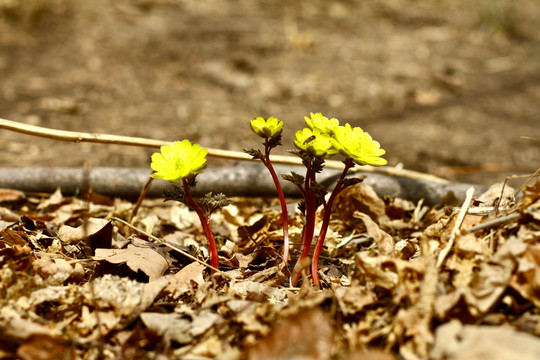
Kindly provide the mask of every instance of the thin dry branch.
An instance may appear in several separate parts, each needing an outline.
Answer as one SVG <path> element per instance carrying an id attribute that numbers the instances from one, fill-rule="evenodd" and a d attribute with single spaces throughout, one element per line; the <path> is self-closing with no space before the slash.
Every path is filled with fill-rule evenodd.
<path id="1" fill-rule="evenodd" d="M 171 141 L 158 140 L 145 138 L 122 136 L 107 134 L 90 133 L 59 130 L 41 127 L 17 122 L 0 118 L 0 128 L 25 134 L 57 140 L 73 142 L 86 142 L 121 145 L 155 148 L 169 144 Z M 440 183 L 448 183 L 449 181 L 435 176 L 414 171 L 395 168 L 393 167 L 379 167 L 363 166 L 352 169 L 358 171 L 383 174 Z M 252 157 L 244 152 L 225 150 L 212 148 L 208 148 L 208 156 L 224 159 L 253 161 Z M 296 157 L 273 155 L 272 162 L 276 164 L 293 165 L 302 165 L 301 160 Z M 327 168 L 342 169 L 344 165 L 339 161 L 328 160 L 324 163 Z"/>
<path id="2" fill-rule="evenodd" d="M 460 232 L 460 228 L 464 220 L 470 206 L 475 189 L 474 187 L 470 187 L 466 192 L 466 198 L 461 208 L 457 219 L 447 244 L 445 248 L 440 252 L 437 262 L 436 267 L 439 269 L 452 249 L 455 241 L 456 236 L 458 236 Z"/>

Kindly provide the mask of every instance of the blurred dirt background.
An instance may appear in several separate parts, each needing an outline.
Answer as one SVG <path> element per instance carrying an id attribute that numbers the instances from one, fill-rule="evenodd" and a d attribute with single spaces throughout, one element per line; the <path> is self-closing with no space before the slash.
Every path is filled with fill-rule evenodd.
<path id="1" fill-rule="evenodd" d="M 521 139 L 520 135 L 540 138 L 540 3 L 535 0 L 445 0 L 433 1 L 387 0 L 359 1 L 299 0 L 295 1 L 155 0 L 0 0 L 0 118 L 59 129 L 146 137 L 172 141 L 187 138 L 209 147 L 236 150 L 258 146 L 259 140 L 251 132 L 248 121 L 255 116 L 276 116 L 285 122 L 283 155 L 292 144 L 293 133 L 303 126 L 303 116 L 316 111 L 369 131 L 387 151 L 389 163 L 462 181 L 490 184 L 512 174 L 532 172 L 539 167 L 540 142 Z M 147 167 L 152 150 L 117 146 L 63 143 L 1 130 L 0 166 L 96 166 Z"/>

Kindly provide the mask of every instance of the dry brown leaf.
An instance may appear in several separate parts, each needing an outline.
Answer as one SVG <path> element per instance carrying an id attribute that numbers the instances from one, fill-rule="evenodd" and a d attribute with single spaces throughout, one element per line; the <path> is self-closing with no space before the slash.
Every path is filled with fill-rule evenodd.
<path id="1" fill-rule="evenodd" d="M 142 321 L 146 327 L 153 330 L 160 335 L 164 336 L 167 340 L 175 342 L 179 344 L 186 344 L 191 342 L 193 338 L 189 331 L 191 327 L 192 323 L 191 319 L 185 317 L 179 314 L 171 313 L 157 313 L 147 312 L 140 315 Z"/>
<path id="2" fill-rule="evenodd" d="M 452 273 L 451 284 L 455 287 L 466 286 L 470 285 L 474 277 L 479 264 L 490 257 L 491 257 L 491 252 L 485 240 L 477 237 L 473 234 L 469 233 L 455 238 L 454 251 L 445 264 L 446 269 Z"/>
<path id="3" fill-rule="evenodd" d="M 457 236 L 455 240 L 454 251 L 461 257 L 475 258 L 477 261 L 486 259 L 493 254 L 492 253 L 488 246 L 487 242 L 482 238 L 477 237 L 473 234 L 469 233 L 461 236 Z"/>
<path id="4" fill-rule="evenodd" d="M 458 317 L 465 321 L 470 321 L 483 315 L 497 303 L 506 290 L 513 272 L 516 267 L 518 257 L 524 252 L 526 245 L 516 238 L 510 238 L 498 251 L 491 260 L 481 263 L 478 271 L 474 273 L 470 286 L 461 286 L 452 292 L 438 297 L 435 302 L 435 312 L 440 319 L 444 319 L 452 314 L 452 317 Z"/>
<path id="5" fill-rule="evenodd" d="M 420 307 L 412 307 L 410 308 L 400 308 L 396 316 L 396 324 L 394 330 L 396 338 L 403 337 L 409 340 L 400 346 L 399 352 L 403 359 L 418 359 L 427 358 L 428 350 L 433 343 L 434 339 L 429 325 L 430 321 L 426 321 L 426 315 Z"/>
<path id="6" fill-rule="evenodd" d="M 263 299 L 273 301 L 284 301 L 287 297 L 287 292 L 281 289 L 276 288 L 262 283 L 251 281 L 246 280 L 242 281 L 237 281 L 230 284 L 230 289 L 240 294 L 246 298 L 253 299 Z"/>
<path id="7" fill-rule="evenodd" d="M 324 360 L 330 359 L 331 355 L 334 338 L 334 330 L 326 314 L 319 308 L 314 308 L 304 310 L 295 315 L 288 317 L 277 325 L 271 332 L 248 351 L 247 359 L 252 360 Z"/>
<path id="8" fill-rule="evenodd" d="M 14 230 L 10 229 L 7 229 L 1 232 L 2 240 L 6 243 L 12 246 L 26 246 L 27 242 L 20 233 Z M 25 235 L 24 233 L 21 234 Z"/>
<path id="9" fill-rule="evenodd" d="M 89 218 L 86 223 L 78 227 L 73 227 L 65 225 L 61 226 L 58 232 L 58 237 L 65 243 L 70 244 L 74 244 L 79 242 L 97 233 L 110 223 L 110 221 L 104 219 L 96 218 Z"/>
<path id="10" fill-rule="evenodd" d="M 60 258 L 56 258 L 52 259 L 45 256 L 39 259 L 38 259 L 33 262 L 34 269 L 42 276 L 47 279 L 47 284 L 54 286 L 63 284 L 66 281 L 70 279 L 75 280 L 82 280 L 84 277 L 84 269 L 79 262 L 70 261 Z"/>
<path id="11" fill-rule="evenodd" d="M 386 213 L 386 209 L 384 201 L 380 199 L 374 190 L 369 186 L 360 182 L 343 190 L 338 196 L 336 200 L 335 211 L 345 221 L 350 220 L 356 211 L 367 214 L 373 219 L 376 219 Z"/>
<path id="12" fill-rule="evenodd" d="M 183 268 L 173 276 L 169 278 L 169 284 L 164 290 L 169 293 L 173 299 L 178 299 L 183 295 L 193 291 L 193 283 L 200 285 L 204 282 L 203 273 L 205 266 L 197 262 L 194 262 L 189 264 Z"/>
<path id="13" fill-rule="evenodd" d="M 390 235 L 384 231 L 366 214 L 356 211 L 353 216 L 362 220 L 366 226 L 367 234 L 373 238 L 375 242 L 378 246 L 379 253 L 382 255 L 390 255 L 394 254 L 394 250 L 395 244 L 394 240 L 391 235 Z"/>
<path id="14" fill-rule="evenodd" d="M 345 355 L 340 359 L 345 360 L 396 360 L 395 356 L 388 352 L 384 352 L 379 350 L 362 350 L 360 351 L 355 351 L 351 353 Z"/>
<path id="15" fill-rule="evenodd" d="M 376 286 L 388 290 L 394 290 L 400 283 L 404 284 L 406 280 L 411 281 L 417 281 L 422 278 L 424 270 L 424 264 L 419 262 L 413 262 L 382 255 L 377 256 L 373 256 L 366 252 L 358 252 L 355 257 L 358 272 L 367 279 L 371 286 Z"/>
<path id="16" fill-rule="evenodd" d="M 479 360 L 483 359 L 512 360 L 536 360 L 540 358 L 540 338 L 524 333 L 518 332 L 509 327 L 476 326 L 470 325 L 463 325 L 455 320 L 438 327 L 436 333 L 435 343 L 430 356 L 435 360 Z"/>
<path id="17" fill-rule="evenodd" d="M 532 303 L 540 310 L 540 244 L 528 245 L 523 254 L 518 259 L 518 266 L 510 281 L 510 286 L 520 294 L 525 299 L 526 299 Z"/>
<path id="18" fill-rule="evenodd" d="M 272 307 L 269 303 L 262 303 L 250 302 L 249 306 L 245 307 L 235 315 L 234 322 L 241 325 L 242 330 L 246 333 L 250 334 L 250 336 L 243 339 L 244 344 L 251 345 L 255 343 L 256 336 L 267 335 L 271 330 L 269 322 L 263 320 L 266 314 L 274 309 Z"/>
<path id="19" fill-rule="evenodd" d="M 13 343 L 17 344 L 29 338 L 33 335 L 54 335 L 55 332 L 48 327 L 38 323 L 22 317 L 17 310 L 12 309 L 11 307 L 4 306 L 0 308 L 0 339 L 4 342 Z"/>
<path id="20" fill-rule="evenodd" d="M 192 325 L 189 331 L 192 336 L 197 337 L 202 335 L 207 332 L 210 328 L 218 326 L 222 321 L 221 317 L 216 313 L 210 310 L 202 310 L 193 320 Z"/>
<path id="21" fill-rule="evenodd" d="M 532 206 L 538 206 L 540 201 L 540 180 L 537 180 L 534 184 L 529 186 L 525 186 L 523 190 L 523 197 L 519 205 L 524 210 Z"/>
<path id="22" fill-rule="evenodd" d="M 19 190 L 12 189 L 0 188 L 0 203 L 3 202 L 12 202 L 20 200 L 25 198 L 25 193 Z"/>
<path id="23" fill-rule="evenodd" d="M 515 190 L 513 188 L 502 182 L 496 183 L 490 186 L 488 190 L 481 195 L 477 200 L 483 203 L 481 204 L 488 207 L 498 205 L 499 209 L 504 209 L 513 203 L 514 199 Z M 502 198 L 500 197 L 502 193 Z"/>
<path id="24" fill-rule="evenodd" d="M 32 291 L 27 303 L 36 314 L 44 314 L 49 317 L 60 316 L 67 309 L 81 309 L 80 317 L 76 324 L 77 330 L 85 336 L 105 334 L 114 329 L 121 329 L 125 324 L 129 324 L 151 305 L 168 283 L 164 277 L 148 283 L 140 283 L 126 278 L 122 278 L 109 275 L 105 275 L 81 286 L 74 285 L 62 286 L 50 286 Z M 56 304 L 53 308 L 48 304 Z M 97 329 L 98 324 L 102 327 Z"/>
<path id="25" fill-rule="evenodd" d="M 20 216 L 15 212 L 5 207 L 0 207 L 0 219 L 7 222 L 17 222 L 20 220 Z"/>
<path id="26" fill-rule="evenodd" d="M 154 281 L 147 283 L 142 283 L 127 279 L 108 275 L 106 275 L 87 284 L 80 290 L 87 304 L 95 310 L 91 312 L 99 311 L 99 318 L 92 316 L 98 321 L 97 324 L 109 324 L 105 331 L 112 329 L 118 330 L 129 324 L 152 305 L 156 298 L 162 291 L 167 286 L 168 282 L 165 278 L 160 278 Z M 95 324 L 88 322 L 85 327 L 91 331 L 95 331 Z"/>
<path id="27" fill-rule="evenodd" d="M 17 349 L 17 355 L 23 360 L 68 360 L 75 359 L 74 351 L 67 340 L 60 336 L 54 336 L 47 334 L 37 334 L 31 336 L 28 340 Z"/>
<path id="28" fill-rule="evenodd" d="M 168 262 L 164 257 L 151 248 L 147 248 L 137 247 L 130 244 L 127 249 L 96 249 L 94 258 L 92 259 L 100 261 L 106 261 L 115 264 L 126 263 L 127 266 L 136 273 L 140 270 L 149 277 L 149 281 L 155 280 L 162 276 L 165 271 L 168 267 Z"/>
<path id="29" fill-rule="evenodd" d="M 365 287 L 361 286 L 354 286 L 350 287 L 338 287 L 335 291 L 335 295 L 342 312 L 345 316 L 354 315 L 363 310 L 367 306 L 374 305 L 377 301 L 377 299 L 374 292 L 368 291 Z"/>
<path id="30" fill-rule="evenodd" d="M 42 210 L 46 209 L 50 207 L 56 207 L 66 202 L 67 201 L 63 196 L 60 188 L 57 188 L 55 192 L 45 200 L 38 204 L 37 208 L 38 210 Z"/>
<path id="31" fill-rule="evenodd" d="M 88 256 L 93 255 L 97 248 L 110 248 L 112 244 L 114 228 L 111 221 L 98 218 L 90 218 L 82 225 L 76 228 L 65 225 L 61 227 L 58 232 L 58 236 L 63 243 L 68 244 L 78 244 L 84 241 L 84 245 L 82 248 L 83 253 Z"/>

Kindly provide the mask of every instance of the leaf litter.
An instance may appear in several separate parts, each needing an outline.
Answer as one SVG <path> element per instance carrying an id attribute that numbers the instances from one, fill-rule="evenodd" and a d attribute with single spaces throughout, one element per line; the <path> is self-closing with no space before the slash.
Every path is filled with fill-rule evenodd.
<path id="1" fill-rule="evenodd" d="M 0 355 L 4 358 L 39 359 L 213 359 L 515 359 L 538 359 L 540 355 L 540 182 L 523 188 L 521 199 L 515 200 L 513 191 L 507 188 L 500 200 L 501 185 L 472 199 L 469 206 L 428 206 L 396 198 L 379 198 L 370 187 L 359 183 L 338 197 L 319 269 L 323 290 L 312 289 L 309 279 L 303 279 L 299 288 L 290 288 L 287 269 L 281 270 L 281 218 L 275 202 L 264 199 L 239 199 L 211 218 L 220 250 L 221 272 L 212 275 L 203 263 L 209 261 L 205 238 L 193 215 L 184 205 L 147 199 L 131 224 L 145 231 L 137 232 L 116 219 L 128 221 L 133 204 L 124 200 L 99 198 L 98 202 L 63 196 L 59 190 L 50 196 L 19 193 L 3 189 L 0 207 Z M 299 214 L 290 213 L 292 260 L 298 256 L 302 221 Z"/>

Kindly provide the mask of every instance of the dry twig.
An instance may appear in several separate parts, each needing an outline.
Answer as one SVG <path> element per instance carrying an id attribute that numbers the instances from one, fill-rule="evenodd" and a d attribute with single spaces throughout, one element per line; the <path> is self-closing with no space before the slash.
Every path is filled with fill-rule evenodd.
<path id="1" fill-rule="evenodd" d="M 460 210 L 460 212 L 450 236 L 449 240 L 446 246 L 439 255 L 436 266 L 437 268 L 441 267 L 452 248 L 456 237 L 459 234 L 460 228 L 471 204 L 473 195 L 475 190 L 474 187 L 470 187 L 466 193 L 466 198 Z"/>
<path id="2" fill-rule="evenodd" d="M 158 140 L 145 138 L 93 133 L 77 132 L 46 128 L 17 122 L 0 118 L 0 128 L 35 136 L 64 141 L 77 142 L 86 142 L 156 148 L 170 143 L 170 141 Z M 357 167 L 352 169 L 364 172 L 384 174 L 441 183 L 448 183 L 447 180 L 431 175 L 409 170 L 400 169 L 393 167 L 380 167 L 362 166 L 361 168 Z M 224 159 L 253 161 L 252 157 L 246 153 L 212 148 L 208 148 L 208 156 Z M 296 157 L 273 155 L 271 160 L 274 164 L 297 165 L 302 165 L 301 159 Z M 324 165 L 328 168 L 343 169 L 343 163 L 339 161 L 327 160 Z"/>

